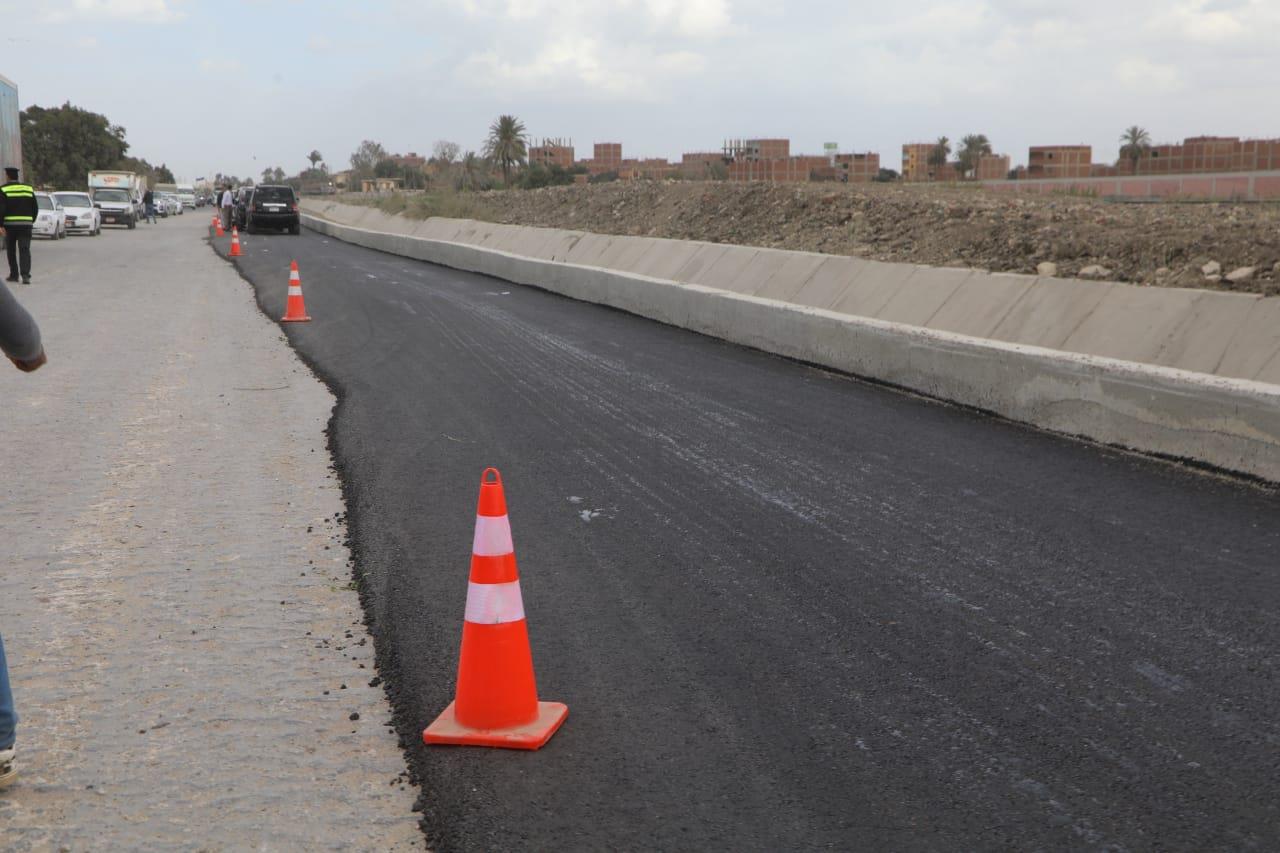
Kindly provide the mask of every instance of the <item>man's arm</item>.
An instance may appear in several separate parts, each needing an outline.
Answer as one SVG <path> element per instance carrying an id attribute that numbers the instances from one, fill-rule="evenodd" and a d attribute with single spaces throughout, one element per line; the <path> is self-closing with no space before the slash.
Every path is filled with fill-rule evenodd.
<path id="1" fill-rule="evenodd" d="M 33 318 L 17 301 L 5 285 L 0 282 L 0 349 L 20 369 L 28 372 L 36 369 L 46 362 L 39 330 Z"/>

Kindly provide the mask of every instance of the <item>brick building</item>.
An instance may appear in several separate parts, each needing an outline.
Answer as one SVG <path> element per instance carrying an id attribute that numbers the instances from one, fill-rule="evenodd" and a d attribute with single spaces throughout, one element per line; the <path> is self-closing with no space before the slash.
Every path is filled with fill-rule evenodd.
<path id="1" fill-rule="evenodd" d="M 394 154 L 387 157 L 403 169 L 416 169 L 420 170 L 424 169 L 427 163 L 427 159 L 411 151 L 406 155 Z"/>
<path id="2" fill-rule="evenodd" d="M 1068 146 L 1034 146 L 1029 149 L 1028 168 L 1028 177 L 1033 179 L 1040 178 L 1070 178 L 1089 177 L 1091 173 L 1092 159 L 1092 150 L 1090 145 L 1070 145 Z"/>
<path id="3" fill-rule="evenodd" d="M 1181 145 L 1155 145 L 1137 162 L 1136 175 L 1150 175 L 1218 172 L 1238 172 L 1280 170 L 1280 139 L 1258 140 L 1242 140 L 1237 137 L 1217 137 L 1204 136 L 1185 139 Z M 1133 161 L 1122 157 L 1117 167 L 1122 174 L 1135 174 Z"/>
<path id="4" fill-rule="evenodd" d="M 528 161 L 530 165 L 541 165 L 548 168 L 554 165 L 566 170 L 572 169 L 574 165 L 574 149 L 571 142 L 560 139 L 544 139 L 541 144 L 528 148 Z"/>
<path id="5" fill-rule="evenodd" d="M 929 157 L 935 147 L 935 143 L 910 143 L 902 145 L 902 175 L 905 182 L 921 182 L 930 180 L 932 176 L 930 172 L 931 168 L 928 163 Z"/>
<path id="6" fill-rule="evenodd" d="M 1007 178 L 1011 170 L 1011 158 L 1007 155 L 989 154 L 991 155 L 982 155 L 979 159 L 976 170 L 976 179 L 981 180 L 1003 180 Z"/>
<path id="7" fill-rule="evenodd" d="M 682 155 L 679 171 L 681 175 L 688 179 L 705 179 L 713 176 L 713 170 L 717 164 L 724 166 L 725 160 L 722 152 L 687 152 Z"/>

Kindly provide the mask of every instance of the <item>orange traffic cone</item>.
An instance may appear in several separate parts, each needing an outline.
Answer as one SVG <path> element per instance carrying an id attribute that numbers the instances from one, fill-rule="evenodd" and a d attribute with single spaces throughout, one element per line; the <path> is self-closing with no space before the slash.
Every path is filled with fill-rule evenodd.
<path id="1" fill-rule="evenodd" d="M 298 266 L 295 259 L 291 263 L 288 292 L 285 315 L 281 318 L 282 322 L 306 322 L 312 320 L 306 312 L 302 291 Z"/>
<path id="2" fill-rule="evenodd" d="M 531 653 L 503 488 L 498 471 L 490 467 L 482 474 L 455 699 L 423 733 L 425 744 L 475 745 L 535 750 L 544 745 L 563 723 L 569 711 L 564 704 L 538 701 Z"/>
<path id="3" fill-rule="evenodd" d="M 233 226 L 232 231 L 232 240 L 229 255 L 231 257 L 238 257 L 242 256 L 241 246 L 239 240 L 237 227 Z"/>
<path id="4" fill-rule="evenodd" d="M 215 227 L 220 224 L 220 217 L 215 214 L 211 220 L 211 227 Z"/>
<path id="5" fill-rule="evenodd" d="M 215 217 L 214 221 L 215 229 L 216 229 L 215 236 L 217 237 L 221 237 L 225 236 L 225 232 L 220 217 Z"/>

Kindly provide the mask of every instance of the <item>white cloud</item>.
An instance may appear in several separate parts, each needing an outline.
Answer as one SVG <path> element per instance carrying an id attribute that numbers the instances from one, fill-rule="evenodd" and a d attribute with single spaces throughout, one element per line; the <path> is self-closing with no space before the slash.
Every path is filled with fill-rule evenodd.
<path id="1" fill-rule="evenodd" d="M 1122 85 L 1132 92 L 1140 94 L 1168 94 L 1179 90 L 1182 86 L 1182 76 L 1175 65 L 1155 63 L 1141 58 L 1131 58 L 1119 62 L 1115 69 L 1116 77 Z"/>
<path id="2" fill-rule="evenodd" d="M 129 20 L 145 23 L 167 22 L 181 17 L 181 13 L 172 8 L 167 0 L 72 0 L 70 19 L 82 16 L 93 16 Z"/>
<path id="3" fill-rule="evenodd" d="M 562 31 L 566 29 L 595 35 L 614 30 L 633 36 L 638 32 L 654 35 L 673 35 L 686 38 L 712 38 L 725 34 L 731 23 L 731 10 L 729 0 L 462 0 L 461 8 L 467 16 L 507 22 L 538 22 L 549 29 Z"/>

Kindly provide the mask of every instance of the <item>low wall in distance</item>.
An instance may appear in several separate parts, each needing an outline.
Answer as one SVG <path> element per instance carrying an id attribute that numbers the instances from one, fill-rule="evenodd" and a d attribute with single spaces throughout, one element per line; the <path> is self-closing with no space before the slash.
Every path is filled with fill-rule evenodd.
<path id="1" fill-rule="evenodd" d="M 1061 179 L 1036 179 L 983 181 L 984 188 L 997 192 L 1066 193 L 1096 196 L 1100 198 L 1238 201 L 1280 201 L 1280 171 L 1231 173 L 1194 173 L 1188 174 Z"/>
<path id="2" fill-rule="evenodd" d="M 1237 346 L 1241 337 L 1280 308 L 1280 302 L 1248 295 L 1140 288 L 1101 282 L 1065 282 L 1067 289 L 1046 288 L 1043 279 L 870 262 L 805 253 L 440 219 L 412 221 L 376 210 L 308 200 L 303 221 L 310 228 L 348 242 L 527 285 L 616 308 L 740 344 L 881 381 L 1055 431 L 1280 482 L 1280 385 L 1266 379 L 1280 370 L 1280 326 L 1260 328 L 1247 351 Z M 1061 348 L 1068 341 L 1146 350 L 1165 361 L 1192 361 L 1207 365 L 1202 371 Z M 1009 331 L 1059 345 L 1032 344 L 949 330 L 941 325 Z M 1158 311 L 1151 297 L 1171 293 L 1173 307 Z M 1109 305 L 1088 334 L 1081 335 L 1101 305 Z M 1250 377 L 1223 375 L 1224 368 Z"/>

